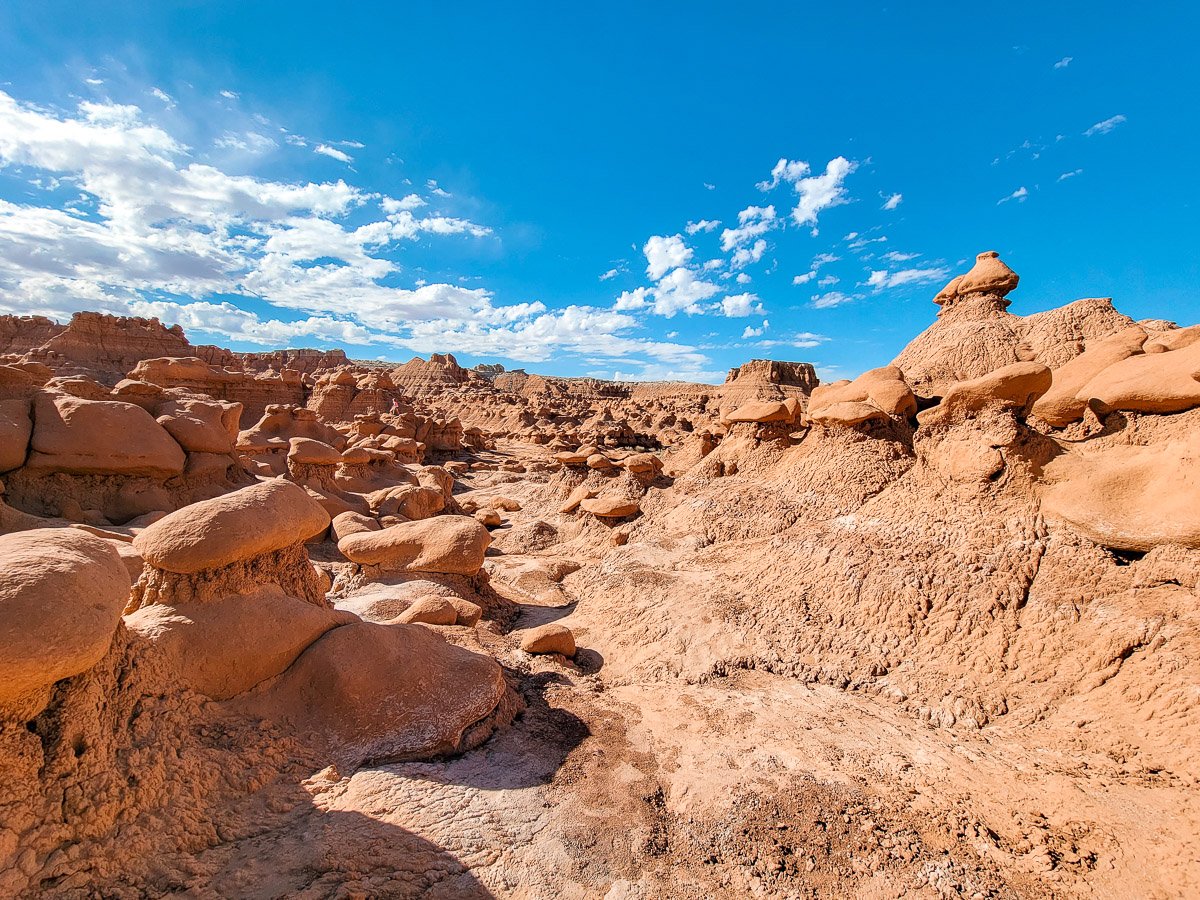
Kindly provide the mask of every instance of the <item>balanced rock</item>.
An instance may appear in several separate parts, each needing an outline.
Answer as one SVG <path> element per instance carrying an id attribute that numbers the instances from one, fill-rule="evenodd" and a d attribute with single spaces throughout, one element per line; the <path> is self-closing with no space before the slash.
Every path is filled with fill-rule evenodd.
<path id="1" fill-rule="evenodd" d="M 641 509 L 637 500 L 621 497 L 603 497 L 582 500 L 579 505 L 583 510 L 599 518 L 621 518 L 635 514 Z"/>

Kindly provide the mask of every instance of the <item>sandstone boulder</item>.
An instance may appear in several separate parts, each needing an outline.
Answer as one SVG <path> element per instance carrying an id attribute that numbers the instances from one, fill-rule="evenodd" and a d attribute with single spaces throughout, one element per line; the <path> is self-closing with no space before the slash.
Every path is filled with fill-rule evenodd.
<path id="1" fill-rule="evenodd" d="M 116 474 L 167 477 L 182 474 L 185 462 L 185 452 L 163 427 L 142 407 L 124 402 L 87 400 L 63 393 L 41 392 L 34 399 L 34 424 L 31 441 L 32 451 L 26 465 L 31 470 L 67 472 L 73 474 Z"/>
<path id="2" fill-rule="evenodd" d="M 520 646 L 523 651 L 533 654 L 546 654 L 557 653 L 567 657 L 574 657 L 576 650 L 576 646 L 573 634 L 569 628 L 557 623 L 549 623 L 523 632 Z"/>
<path id="3" fill-rule="evenodd" d="M 328 527 L 331 518 L 300 486 L 280 479 L 272 479 L 210 500 L 184 507 L 149 526 L 134 539 L 134 546 L 151 566 L 173 573 L 190 574 L 223 566 L 308 540 Z"/>
<path id="4" fill-rule="evenodd" d="M 404 571 L 468 575 L 476 575 L 482 566 L 486 549 L 491 543 L 490 534 L 483 525 L 466 516 L 439 516 L 422 521 L 402 523 L 377 531 L 349 535 L 338 542 L 338 549 L 352 562 Z"/>
<path id="5" fill-rule="evenodd" d="M 40 529 L 0 536 L 0 691 L 0 718 L 30 719 L 46 707 L 54 682 L 82 673 L 95 665 L 109 648 L 130 590 L 130 577 L 116 548 L 105 540 L 74 529 Z"/>
<path id="6" fill-rule="evenodd" d="M 636 514 L 640 508 L 638 501 L 633 499 L 621 497 L 602 497 L 582 500 L 579 505 L 583 510 L 599 518 L 621 518 Z"/>

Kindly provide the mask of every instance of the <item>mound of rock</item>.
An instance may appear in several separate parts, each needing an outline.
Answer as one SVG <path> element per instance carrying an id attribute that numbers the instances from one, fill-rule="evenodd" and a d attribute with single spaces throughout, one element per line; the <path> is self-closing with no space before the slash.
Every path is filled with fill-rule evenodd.
<path id="1" fill-rule="evenodd" d="M 74 529 L 40 529 L 0 536 L 0 568 L 4 573 L 0 583 L 0 719 L 29 720 L 48 705 L 54 683 L 82 673 L 97 663 L 109 648 L 129 594 L 129 576 L 117 550 L 105 540 Z"/>
<path id="2" fill-rule="evenodd" d="M 367 531 L 347 535 L 338 542 L 338 550 L 352 562 L 389 571 L 424 572 L 473 576 L 479 572 L 492 537 L 487 528 L 473 518 L 447 514 L 415 522 L 404 522 L 376 531 Z"/>

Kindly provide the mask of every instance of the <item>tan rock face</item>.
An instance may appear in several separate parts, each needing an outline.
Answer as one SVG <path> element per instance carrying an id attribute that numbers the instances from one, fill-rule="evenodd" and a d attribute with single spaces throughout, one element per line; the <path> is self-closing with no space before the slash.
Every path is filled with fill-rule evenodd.
<path id="1" fill-rule="evenodd" d="M 468 729 L 493 712 L 506 691 L 500 668 L 493 659 L 455 647 L 422 626 L 361 623 L 335 628 L 310 647 L 283 675 L 241 704 L 247 711 L 273 722 L 282 722 L 317 746 L 326 748 L 340 764 L 352 766 L 376 760 L 403 760 L 460 750 Z"/>
<path id="2" fill-rule="evenodd" d="M 80 674 L 97 663 L 111 645 L 129 591 L 130 577 L 117 550 L 104 540 L 74 529 L 41 529 L 0 536 L 0 684 L 0 718 L 30 719 L 46 707 L 53 683 Z"/>
<path id="3" fill-rule="evenodd" d="M 30 416 L 30 403 L 25 399 L 0 400 L 0 472 L 5 472 L 19 467 L 24 464 L 29 451 L 29 445 L 32 432 L 32 420 Z"/>
<path id="4" fill-rule="evenodd" d="M 82 399 L 65 394 L 45 392 L 34 399 L 34 425 L 31 443 L 32 451 L 26 465 L 33 471 L 56 471 L 77 474 L 121 474 L 166 477 L 183 473 L 185 459 L 184 450 L 143 407 L 117 401 L 96 401 Z"/>
<path id="5" fill-rule="evenodd" d="M 1200 440 L 1194 436 L 1155 446 L 1121 446 L 1106 448 L 1103 452 L 1087 451 L 1065 454 L 1047 467 L 1048 484 L 1042 492 L 1042 510 L 1046 515 L 1070 524 L 1096 543 L 1106 547 L 1144 552 L 1166 544 L 1200 549 Z"/>
<path id="6" fill-rule="evenodd" d="M 583 499 L 578 506 L 585 511 L 599 518 L 621 518 L 636 514 L 640 508 L 639 503 L 635 500 L 622 497 L 599 497 L 592 499 Z"/>
<path id="7" fill-rule="evenodd" d="M 330 517 L 303 489 L 292 483 L 278 479 L 257 484 L 205 502 L 186 507 L 161 519 L 141 532 L 134 540 L 134 546 L 149 564 L 168 572 L 188 574 L 221 567 L 308 540 L 329 526 Z"/>
<path id="8" fill-rule="evenodd" d="M 816 423 L 851 426 L 872 420 L 882 420 L 892 417 L 910 418 L 917 413 L 917 404 L 913 393 L 900 369 L 894 365 L 868 371 L 853 381 L 842 381 L 815 388 L 809 403 L 808 418 Z"/>
<path id="9" fill-rule="evenodd" d="M 377 531 L 349 535 L 338 542 L 338 549 L 352 562 L 403 571 L 469 575 L 478 573 L 483 563 L 484 553 L 492 541 L 488 530 L 474 519 L 463 516 L 438 516 L 418 522 L 402 523 Z"/>

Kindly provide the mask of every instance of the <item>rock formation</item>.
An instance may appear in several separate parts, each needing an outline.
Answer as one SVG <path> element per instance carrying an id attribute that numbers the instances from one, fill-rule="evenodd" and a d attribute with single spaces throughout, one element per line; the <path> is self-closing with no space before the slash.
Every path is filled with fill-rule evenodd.
<path id="1" fill-rule="evenodd" d="M 1198 892 L 1195 733 L 1200 724 L 1200 327 L 1129 319 L 1098 298 L 1023 317 L 1008 311 L 1020 279 L 991 251 L 937 294 L 938 318 L 890 364 L 823 386 L 809 364 L 755 360 L 731 371 L 724 385 L 631 384 L 460 366 L 449 353 L 396 366 L 354 362 L 335 350 L 242 354 L 194 346 L 162 323 L 80 314 L 67 326 L 36 318 L 0 318 L 0 894 L 7 896 L 731 897 L 854 896 L 1191 896 Z"/>

